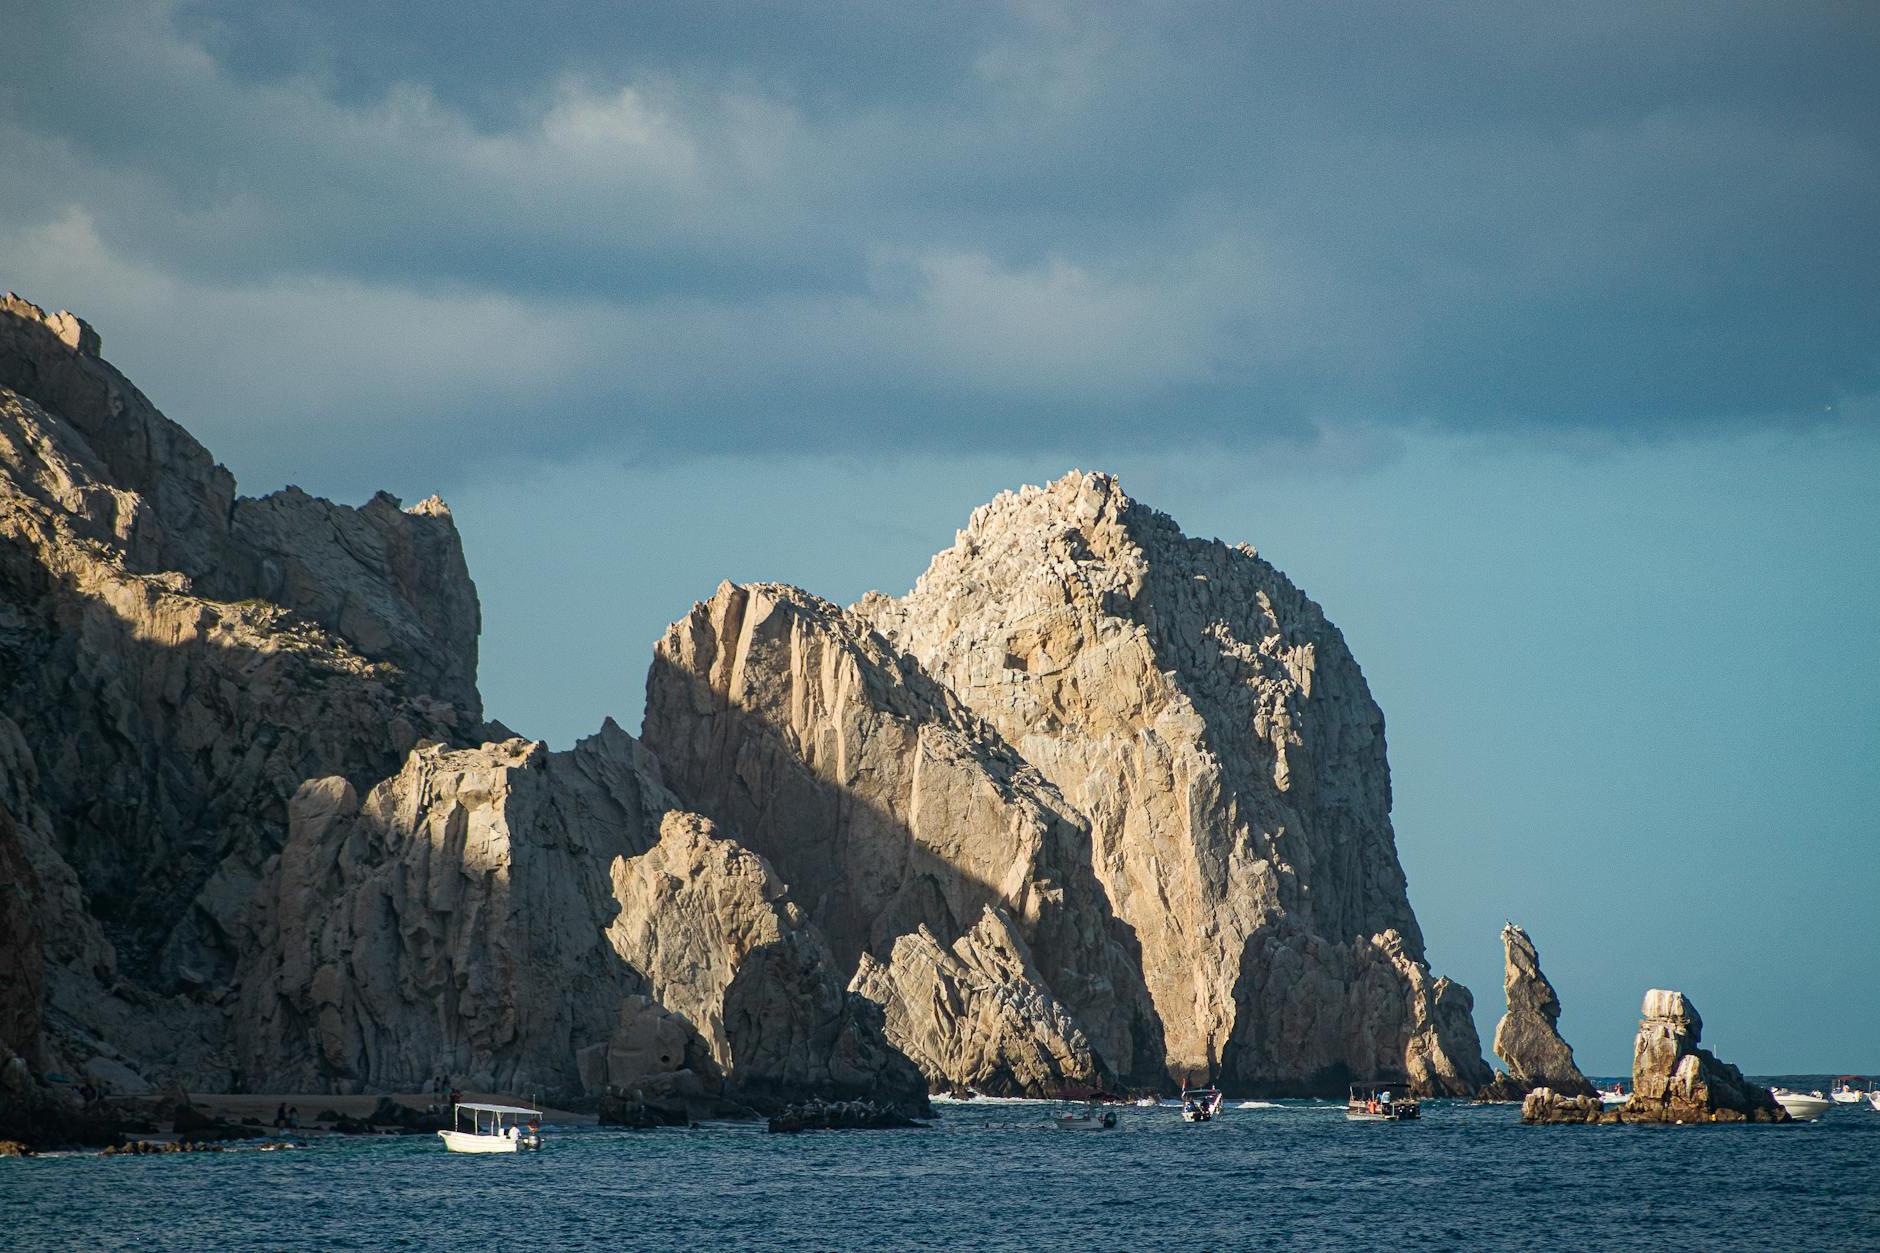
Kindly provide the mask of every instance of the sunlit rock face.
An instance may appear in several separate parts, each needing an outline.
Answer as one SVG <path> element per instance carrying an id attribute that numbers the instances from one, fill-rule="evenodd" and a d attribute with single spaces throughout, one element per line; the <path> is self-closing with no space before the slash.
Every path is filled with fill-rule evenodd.
<path id="1" fill-rule="evenodd" d="M 898 941 L 925 928 L 941 946 L 951 946 L 994 906 L 1029 950 L 1037 991 L 1072 1013 L 1104 1073 L 1151 1083 L 1162 1077 L 1162 1039 L 1142 981 L 1133 935 L 1119 923 L 1093 870 L 1088 824 L 999 734 L 856 616 L 794 587 L 726 584 L 663 636 L 649 678 L 644 738 L 687 806 L 709 814 L 774 865 L 824 934 L 847 976 L 856 974 L 865 956 L 892 964 Z M 966 1045 L 954 1040 L 916 1049 L 927 1057 L 958 1054 Z M 960 1025 L 949 1015 L 928 1020 L 935 1025 Z"/>
<path id="2" fill-rule="evenodd" d="M 856 611 L 985 719 L 1090 822 L 1094 869 L 1116 911 L 1140 942 L 1142 971 L 1165 1035 L 1170 1071 L 1256 1090 L 1328 1089 L 1350 1076 L 1397 1072 L 1425 1091 L 1471 1093 L 1488 1079 L 1462 987 L 1429 975 L 1394 844 L 1383 718 L 1342 638 L 1317 605 L 1251 548 L 1186 538 L 1172 520 L 1129 499 L 1110 476 L 1075 473 L 1045 487 L 1004 494 L 980 509 L 905 598 L 867 597 Z"/>

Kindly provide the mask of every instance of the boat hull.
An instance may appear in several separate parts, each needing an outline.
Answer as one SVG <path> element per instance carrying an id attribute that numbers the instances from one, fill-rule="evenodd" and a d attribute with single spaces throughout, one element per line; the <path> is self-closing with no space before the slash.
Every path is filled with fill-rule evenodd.
<path id="1" fill-rule="evenodd" d="M 1800 1121 L 1810 1121 L 1818 1119 L 1833 1106 L 1833 1102 L 1825 1098 L 1806 1095 L 1782 1093 L 1776 1095 L 1776 1099 L 1789 1114 L 1791 1118 Z"/>
<path id="2" fill-rule="evenodd" d="M 453 1152 L 480 1154 L 505 1153 L 515 1153 L 525 1148 L 539 1148 L 539 1138 L 524 1136 L 516 1138 L 504 1136 L 481 1135 L 457 1131 L 438 1131 L 438 1135 L 448 1149 Z"/>

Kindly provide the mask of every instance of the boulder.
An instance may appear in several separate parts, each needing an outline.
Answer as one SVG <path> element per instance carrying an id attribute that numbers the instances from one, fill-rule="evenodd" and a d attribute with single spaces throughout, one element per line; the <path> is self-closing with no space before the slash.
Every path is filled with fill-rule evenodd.
<path id="1" fill-rule="evenodd" d="M 1096 878 L 1140 947 L 1141 971 L 1166 1038 L 1166 1068 L 1184 1081 L 1214 1078 L 1246 1091 L 1325 1091 L 1341 1080 L 1407 1072 L 1417 1091 L 1471 1095 L 1489 1079 L 1462 988 L 1430 974 L 1393 840 L 1383 718 L 1341 636 L 1316 603 L 1250 547 L 1186 538 L 1172 520 L 1131 500 L 1110 475 L 1074 473 L 1052 484 L 1003 494 L 980 509 L 904 598 L 866 597 L 855 611 L 986 721 L 1089 822 Z M 1293 973 L 1311 981 L 1310 996 L 1284 986 Z"/>
<path id="2" fill-rule="evenodd" d="M 1506 1013 L 1497 1025 L 1492 1048 L 1506 1067 L 1477 1097 L 1489 1101 L 1517 1101 L 1536 1088 L 1545 1087 L 1558 1096 L 1596 1097 L 1595 1089 L 1576 1066 L 1571 1048 L 1556 1029 L 1561 1009 L 1556 991 L 1541 971 L 1536 948 L 1525 930 L 1511 923 L 1504 927 Z"/>

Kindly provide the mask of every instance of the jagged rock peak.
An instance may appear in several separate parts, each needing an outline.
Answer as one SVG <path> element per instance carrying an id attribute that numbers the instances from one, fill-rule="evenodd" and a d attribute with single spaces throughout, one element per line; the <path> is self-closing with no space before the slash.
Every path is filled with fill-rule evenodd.
<path id="1" fill-rule="evenodd" d="M 8 290 L 0 300 L 0 310 L 44 324 L 62 343 L 81 355 L 96 356 L 101 355 L 101 338 L 90 324 L 69 311 L 63 310 L 50 314 L 28 300 Z"/>
<path id="2" fill-rule="evenodd" d="M 1493 1050 L 1507 1068 L 1481 1095 L 1484 1100 L 1518 1100 L 1537 1087 L 1546 1087 L 1564 1096 L 1592 1096 L 1596 1091 L 1574 1062 L 1572 1050 L 1556 1028 L 1562 1008 L 1556 991 L 1540 969 L 1537 951 L 1525 929 L 1509 922 L 1501 931 L 1505 950 L 1505 994 L 1508 1007 L 1495 1032 Z"/>
<path id="3" fill-rule="evenodd" d="M 1423 946 L 1394 846 L 1383 718 L 1341 636 L 1314 602 L 1250 546 L 1187 538 L 1171 518 L 1132 500 L 1110 474 L 1075 472 L 1050 484 L 1004 493 L 979 509 L 904 598 L 869 594 L 855 610 L 992 725 L 1090 821 L 1098 879 L 1141 944 L 1144 973 L 1168 1037 L 1169 1064 L 1178 1074 L 1260 1088 L 1335 1087 L 1337 1074 L 1373 1065 L 1369 1047 L 1410 1049 L 1397 1071 L 1442 1090 L 1471 1094 L 1489 1078 L 1459 986 L 1408 972 L 1422 966 Z M 1322 979 L 1342 1021 L 1334 1030 L 1319 1017 L 1327 1000 L 1277 991 L 1285 970 Z M 1372 977 L 1398 985 L 1387 999 L 1344 994 Z M 1436 1069 L 1415 1074 L 1420 1057 Z"/>

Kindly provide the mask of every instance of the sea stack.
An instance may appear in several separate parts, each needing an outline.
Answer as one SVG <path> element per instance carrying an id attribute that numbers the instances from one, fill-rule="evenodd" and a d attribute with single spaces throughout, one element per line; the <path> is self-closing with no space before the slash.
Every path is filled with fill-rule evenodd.
<path id="1" fill-rule="evenodd" d="M 1477 1097 L 1486 1101 L 1517 1101 L 1536 1088 L 1545 1087 L 1563 1096 L 1594 1096 L 1595 1090 L 1574 1062 L 1572 1049 L 1556 1029 L 1561 1010 L 1558 994 L 1540 968 L 1537 951 L 1525 929 L 1510 923 L 1501 932 L 1505 950 L 1504 986 L 1508 1009 L 1497 1026 L 1492 1049 L 1506 1067 Z"/>
<path id="2" fill-rule="evenodd" d="M 1523 1121 L 1531 1123 L 1692 1123 L 1787 1122 L 1790 1117 L 1767 1088 L 1748 1082 L 1737 1067 L 1720 1061 L 1710 1051 L 1698 1047 L 1703 1023 L 1694 1005 L 1679 991 L 1652 989 L 1645 994 L 1639 1031 L 1635 1044 L 1632 1096 L 1623 1107 L 1604 1111 L 1597 1096 L 1573 1096 L 1541 1087 L 1528 1094 L 1523 1106 Z"/>

